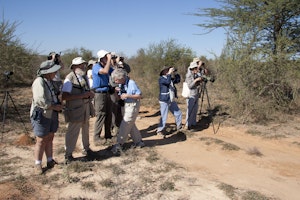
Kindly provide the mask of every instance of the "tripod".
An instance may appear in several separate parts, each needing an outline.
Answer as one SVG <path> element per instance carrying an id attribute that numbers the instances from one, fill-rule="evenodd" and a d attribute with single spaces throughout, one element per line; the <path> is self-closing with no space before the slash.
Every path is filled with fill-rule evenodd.
<path id="1" fill-rule="evenodd" d="M 200 115 L 201 113 L 202 107 L 204 99 L 204 94 L 206 97 L 208 105 L 209 115 L 211 117 L 211 121 L 213 128 L 214 134 L 216 134 L 215 128 L 214 126 L 213 117 L 211 115 L 211 107 L 208 94 L 207 87 L 206 88 L 207 81 L 206 81 L 202 82 L 202 83 L 200 87 L 200 91 L 199 93 L 201 98 L 200 111 Z"/>
<path id="2" fill-rule="evenodd" d="M 1 142 L 3 138 L 3 136 L 5 125 L 6 116 L 8 107 L 8 100 L 10 99 L 14 107 L 14 108 L 18 115 L 20 120 L 22 123 L 25 129 L 27 135 L 29 135 L 29 133 L 26 128 L 24 121 L 23 121 L 19 112 L 9 92 L 9 91 L 6 90 L 5 93 L 3 100 L 1 104 L 2 116 L 2 133 Z M 7 74 L 6 79 L 6 84 L 5 88 L 7 89 L 7 85 L 9 77 Z"/>

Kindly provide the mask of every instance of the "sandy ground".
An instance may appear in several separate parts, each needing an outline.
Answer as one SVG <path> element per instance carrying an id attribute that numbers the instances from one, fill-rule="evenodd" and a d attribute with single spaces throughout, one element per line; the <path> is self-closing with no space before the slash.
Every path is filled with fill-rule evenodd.
<path id="1" fill-rule="evenodd" d="M 298 117 L 291 126 L 274 124 L 267 128 L 263 127 L 262 131 L 269 132 L 276 128 L 276 132 L 280 133 L 289 131 L 284 138 L 280 137 L 269 138 L 263 138 L 260 136 L 254 136 L 246 133 L 250 127 L 245 126 L 230 126 L 221 124 L 215 135 L 212 124 L 206 129 L 195 132 L 183 142 L 166 142 L 166 144 L 158 145 L 157 149 L 163 157 L 176 162 L 183 166 L 196 177 L 206 179 L 212 181 L 217 181 L 231 185 L 235 187 L 250 190 L 258 191 L 270 197 L 285 199 L 300 199 L 300 149 L 299 145 L 300 139 L 299 134 L 300 120 Z M 207 138 L 207 137 L 221 140 L 239 147 L 240 151 L 233 151 L 223 150 L 219 144 L 209 144 L 201 138 Z M 146 128 L 149 124 L 145 123 L 145 118 L 141 118 L 138 122 L 140 129 Z M 254 150 L 259 151 L 262 155 L 260 156 L 248 154 Z M 174 121 L 170 115 L 169 124 Z M 213 127 L 217 128 L 219 124 L 215 122 Z M 145 139 L 146 142 L 153 139 L 150 137 Z"/>
<path id="2" fill-rule="evenodd" d="M 175 132 L 171 130 L 174 122 L 173 116 L 169 115 L 167 132 L 171 133 L 164 139 L 158 137 L 155 133 L 159 117 L 157 109 L 141 106 L 140 114 L 136 122 L 137 126 L 141 132 L 144 141 L 147 147 L 136 151 L 141 152 L 149 152 L 153 149 L 158 152 L 159 158 L 164 162 L 174 162 L 180 167 L 164 173 L 168 179 L 176 180 L 176 190 L 171 192 L 158 191 L 150 186 L 147 190 L 151 190 L 151 193 L 141 199 L 230 199 L 217 185 L 222 184 L 232 186 L 236 191 L 237 195 L 233 199 L 242 199 L 238 194 L 246 191 L 255 191 L 272 199 L 293 200 L 298 200 L 300 196 L 300 117 L 294 117 L 287 123 L 270 124 L 266 126 L 252 125 L 239 125 L 230 118 L 223 120 L 216 118 L 213 123 L 203 116 L 199 116 L 199 127 L 194 131 L 185 131 Z M 5 138 L 1 142 L 1 166 L 8 159 L 12 159 L 15 164 L 10 168 L 15 171 L 4 172 L 4 167 L 0 168 L 2 170 L 0 180 L 0 199 L 19 199 L 14 198 L 18 192 L 12 182 L 6 181 L 20 173 L 31 176 L 33 163 L 33 146 L 24 146 L 12 145 L 11 140 Z M 23 199 L 69 199 L 73 197 L 84 199 L 139 199 L 138 196 L 115 196 L 120 191 L 108 191 L 101 193 L 100 189 L 94 192 L 83 192 L 77 184 L 60 183 L 59 189 L 50 185 L 39 186 L 40 190 L 31 198 L 27 197 Z M 137 181 L 131 173 L 136 173 L 140 171 L 143 177 L 148 175 L 158 182 L 165 177 L 161 175 L 156 177 L 155 168 L 163 167 L 159 164 L 151 166 L 142 160 L 134 164 L 139 166 L 139 170 L 134 167 L 127 167 L 128 172 L 127 181 Z M 83 174 L 81 180 L 90 179 L 98 183 L 106 173 L 104 166 L 112 165 L 124 162 L 123 157 L 112 157 L 102 161 L 95 161 L 97 165 L 101 165 L 97 171 L 91 171 L 87 174 Z M 64 146 L 63 128 L 54 139 L 54 153 Z M 43 177 L 52 177 L 56 174 L 64 174 L 65 166 L 61 164 Z M 96 151 L 103 151 L 104 146 L 94 146 L 91 138 L 91 148 Z M 55 159 L 62 163 L 64 159 L 62 154 L 55 153 Z M 80 141 L 78 141 L 78 150 L 73 156 L 81 156 L 80 147 Z M 94 117 L 90 121 L 90 134 L 92 137 Z M 251 132 L 260 134 L 250 134 Z M 153 185 L 157 183 L 153 180 Z M 268 137 L 261 136 L 268 135 Z"/>

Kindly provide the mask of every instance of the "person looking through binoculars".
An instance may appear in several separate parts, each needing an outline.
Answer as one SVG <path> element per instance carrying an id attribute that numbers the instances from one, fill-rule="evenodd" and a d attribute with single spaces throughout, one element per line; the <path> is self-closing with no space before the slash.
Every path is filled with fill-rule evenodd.
<path id="1" fill-rule="evenodd" d="M 185 81 L 187 84 L 190 90 L 190 94 L 188 98 L 186 100 L 187 105 L 186 118 L 185 129 L 189 130 L 196 126 L 197 120 L 197 113 L 199 105 L 198 103 L 200 95 L 199 90 L 199 88 L 203 79 L 200 73 L 200 69 L 197 63 L 198 62 L 191 62 L 188 68 L 188 72 L 186 73 L 186 77 Z"/>
<path id="2" fill-rule="evenodd" d="M 55 90 L 55 92 L 58 96 L 61 92 L 62 87 L 63 83 L 60 75 L 60 70 L 62 70 L 64 69 L 64 65 L 61 59 L 61 58 L 60 54 L 59 54 L 55 52 L 50 52 L 47 58 L 48 60 L 53 61 L 56 65 L 60 65 L 61 67 L 61 69 L 56 72 L 55 77 L 51 80 Z"/>
<path id="3" fill-rule="evenodd" d="M 177 104 L 175 100 L 177 98 L 177 90 L 175 86 L 175 84 L 179 83 L 181 78 L 180 79 L 180 75 L 176 73 L 176 69 L 172 67 L 164 67 L 160 73 L 159 82 L 159 86 L 160 90 L 159 97 L 160 110 L 161 116 L 157 130 L 157 135 L 158 135 L 164 138 L 166 136 L 163 132 L 164 128 L 165 128 L 169 110 L 174 116 L 177 130 L 181 129 L 182 123 L 182 113 Z"/>
<path id="4" fill-rule="evenodd" d="M 41 174 L 43 173 L 42 162 L 43 154 L 46 153 L 47 163 L 47 168 L 53 168 L 56 163 L 53 158 L 53 143 L 54 133 L 57 131 L 59 123 L 58 118 L 58 112 L 62 110 L 63 108 L 55 92 L 51 81 L 54 77 L 56 73 L 62 66 L 56 64 L 52 61 L 46 61 L 41 63 L 40 67 L 37 73 L 37 76 L 32 85 L 32 92 L 33 96 L 32 101 L 30 112 L 30 117 L 33 130 L 36 140 L 34 156 L 35 158 L 35 167 L 36 173 Z"/>

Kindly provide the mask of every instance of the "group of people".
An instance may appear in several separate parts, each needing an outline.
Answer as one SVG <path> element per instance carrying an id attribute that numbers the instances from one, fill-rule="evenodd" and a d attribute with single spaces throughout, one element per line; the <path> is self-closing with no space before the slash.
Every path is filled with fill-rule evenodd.
<path id="1" fill-rule="evenodd" d="M 193 129 L 196 125 L 197 121 L 198 102 L 200 97 L 200 88 L 203 81 L 203 75 L 206 75 L 208 72 L 204 62 L 203 62 L 198 58 L 194 58 L 190 64 L 187 71 L 185 78 L 185 82 L 186 82 L 190 91 L 189 95 L 186 99 L 187 108 L 186 113 L 185 125 L 182 128 L 182 112 L 178 106 L 176 101 L 177 95 L 177 90 L 174 84 L 178 84 L 181 80 L 181 78 L 177 71 L 174 67 L 165 67 L 161 70 L 159 80 L 159 86 L 160 90 L 159 97 L 160 111 L 161 115 L 157 130 L 156 132 L 158 136 L 165 138 L 166 134 L 165 129 L 169 111 L 173 114 L 175 118 L 176 130 L 184 129 L 189 130 Z"/>
<path id="2" fill-rule="evenodd" d="M 140 132 L 135 125 L 135 121 L 139 112 L 140 100 L 142 97 L 142 93 L 135 81 L 129 78 L 130 66 L 124 62 L 124 58 L 117 56 L 113 53 L 103 50 L 97 52 L 98 60 L 96 61 L 91 60 L 87 62 L 81 57 L 74 58 L 70 67 L 70 73 L 66 75 L 64 81 L 61 80 L 59 72 L 64 66 L 59 55 L 54 52 L 50 53 L 47 61 L 42 62 L 37 72 L 37 76 L 32 85 L 32 91 L 33 95 L 30 116 L 34 134 L 36 136 L 35 153 L 35 170 L 40 174 L 44 172 L 42 165 L 43 154 L 45 153 L 47 161 L 47 168 L 53 168 L 57 163 L 53 158 L 53 142 L 54 134 L 58 129 L 59 124 L 58 113 L 63 112 L 67 126 L 67 131 L 65 135 L 65 163 L 67 164 L 75 160 L 73 155 L 80 132 L 82 136 L 82 143 L 83 153 L 90 157 L 97 156 L 97 153 L 90 149 L 89 130 L 89 121 L 90 117 L 95 117 L 94 132 L 94 141 L 95 145 L 100 145 L 100 134 L 104 126 L 104 137 L 106 143 L 112 144 L 112 129 L 116 133 L 117 139 L 113 146 L 112 150 L 115 154 L 122 150 L 122 146 L 127 140 L 129 133 L 136 147 L 145 147 Z"/>
<path id="3" fill-rule="evenodd" d="M 97 52 L 98 61 L 91 60 L 87 62 L 81 57 L 75 57 L 69 67 L 70 73 L 66 75 L 64 81 L 61 80 L 59 72 L 64 66 L 59 54 L 52 52 L 48 55 L 48 60 L 41 63 L 37 73 L 37 76 L 32 85 L 32 91 L 33 95 L 30 116 L 34 134 L 36 136 L 35 155 L 35 168 L 38 173 L 43 173 L 42 162 L 44 152 L 47 160 L 47 168 L 53 168 L 57 163 L 53 158 L 53 142 L 54 134 L 58 129 L 59 124 L 58 113 L 63 112 L 67 126 L 67 131 L 65 135 L 65 163 L 67 164 L 75 160 L 73 155 L 80 132 L 82 136 L 81 142 L 84 155 L 91 157 L 97 156 L 97 152 L 95 152 L 90 148 L 89 131 L 89 118 L 95 117 L 94 131 L 93 137 L 95 145 L 103 144 L 112 145 L 112 152 L 117 153 L 121 151 L 130 134 L 132 140 L 135 147 L 144 147 L 145 145 L 140 132 L 136 126 L 135 122 L 139 112 L 142 93 L 135 81 L 130 78 L 129 74 L 131 70 L 129 65 L 125 63 L 123 58 L 105 50 L 101 50 Z M 165 67 L 160 71 L 159 84 L 160 91 L 159 98 L 161 118 L 157 130 L 157 135 L 165 137 L 164 131 L 169 109 L 175 117 L 175 121 L 177 130 L 182 129 L 182 113 L 176 102 L 177 92 L 175 85 L 181 81 L 180 75 L 176 73 L 176 69 L 172 67 Z M 198 106 L 199 92 L 199 86 L 202 80 L 198 74 L 206 72 L 200 71 L 203 66 L 203 62 L 198 59 L 194 59 L 191 63 L 186 74 L 186 81 L 191 91 L 190 96 L 187 100 L 187 114 L 185 128 L 189 129 L 196 124 L 196 114 Z M 104 128 L 104 142 L 99 138 Z M 112 131 L 116 136 L 116 141 L 112 141 L 113 136 Z"/>

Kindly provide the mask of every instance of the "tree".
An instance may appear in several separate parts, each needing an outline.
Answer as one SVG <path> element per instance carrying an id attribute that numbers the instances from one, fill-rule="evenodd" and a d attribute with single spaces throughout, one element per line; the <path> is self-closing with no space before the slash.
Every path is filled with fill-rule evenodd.
<path id="1" fill-rule="evenodd" d="M 219 81 L 222 81 L 222 86 L 226 86 L 230 93 L 234 103 L 232 107 L 240 112 L 258 120 L 264 119 L 268 117 L 272 109 L 283 110 L 291 109 L 297 99 L 300 86 L 299 79 L 300 76 L 298 64 L 300 49 L 300 5 L 298 0 L 217 0 L 220 4 L 220 8 L 205 8 L 194 14 L 200 17 L 204 17 L 210 19 L 196 25 L 206 28 L 209 32 L 217 28 L 224 28 L 227 32 L 227 42 L 219 61 Z"/>
<path id="2" fill-rule="evenodd" d="M 39 63 L 39 59 L 37 55 L 33 52 L 31 50 L 27 49 L 25 45 L 21 43 L 17 36 L 15 34 L 16 29 L 19 24 L 18 22 L 11 22 L 3 18 L 0 22 L 0 58 L 1 74 L 4 74 L 6 72 L 12 72 L 14 78 L 12 80 L 14 83 L 21 84 L 27 83 L 30 84 L 36 74 L 36 70 Z M 6 84 L 2 84 L 3 86 Z"/>
<path id="3" fill-rule="evenodd" d="M 224 5 L 220 8 L 205 8 L 199 13 L 194 14 L 197 16 L 210 18 L 210 20 L 197 25 L 211 30 L 222 27 L 226 29 L 233 39 L 244 33 L 243 42 L 247 44 L 252 43 L 251 49 L 257 51 L 261 54 L 266 54 L 270 56 L 274 55 L 283 54 L 287 56 L 294 56 L 298 54 L 300 50 L 300 3 L 296 0 L 218 0 L 216 1 Z"/>
<path id="4" fill-rule="evenodd" d="M 187 68 L 195 55 L 190 48 L 184 47 L 176 43 L 175 39 L 171 39 L 166 41 L 162 41 L 156 44 L 157 43 L 150 44 L 148 48 L 144 49 L 139 49 L 136 56 L 128 60 L 129 64 L 133 69 L 129 76 L 138 81 L 139 85 L 143 91 L 148 91 L 143 94 L 144 97 L 157 98 L 158 96 L 158 80 L 159 74 L 163 66 L 172 66 L 177 68 L 179 74 L 184 78 Z"/>
<path id="5" fill-rule="evenodd" d="M 88 62 L 91 59 L 97 60 L 93 57 L 92 51 L 86 49 L 82 47 L 80 48 L 79 49 L 77 48 L 69 49 L 65 50 L 61 56 L 61 58 L 65 66 L 64 70 L 62 70 L 62 77 L 63 77 L 70 72 L 70 68 L 69 67 L 71 64 L 73 59 L 80 56 L 81 57 L 86 61 Z"/>

